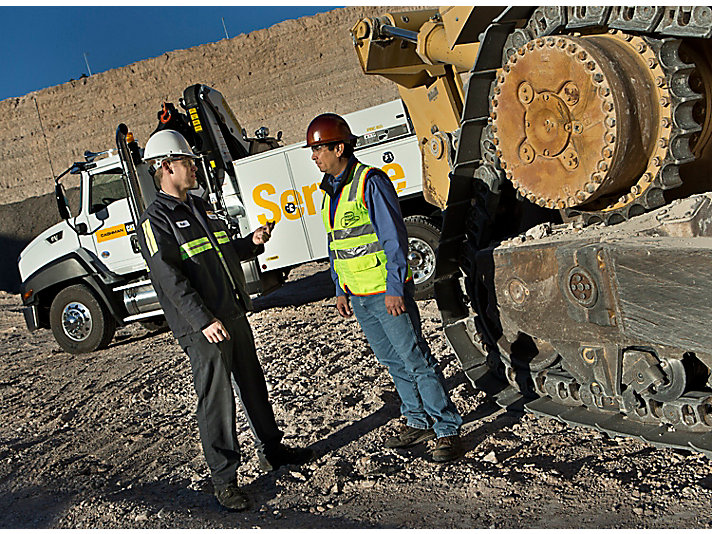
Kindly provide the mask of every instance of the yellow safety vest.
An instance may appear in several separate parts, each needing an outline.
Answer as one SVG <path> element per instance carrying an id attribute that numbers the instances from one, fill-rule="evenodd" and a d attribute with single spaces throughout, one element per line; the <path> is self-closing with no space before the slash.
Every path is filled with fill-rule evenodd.
<path id="1" fill-rule="evenodd" d="M 322 217 L 329 241 L 329 247 L 332 252 L 334 269 L 339 279 L 339 283 L 344 291 L 361 296 L 386 292 L 387 259 L 370 219 L 367 207 L 364 202 L 364 191 L 366 175 L 373 168 L 358 162 L 353 167 L 347 180 L 340 193 L 332 227 L 330 219 L 330 209 L 331 197 L 325 193 L 322 205 Z M 408 278 L 413 277 L 409 266 L 408 267 Z"/>

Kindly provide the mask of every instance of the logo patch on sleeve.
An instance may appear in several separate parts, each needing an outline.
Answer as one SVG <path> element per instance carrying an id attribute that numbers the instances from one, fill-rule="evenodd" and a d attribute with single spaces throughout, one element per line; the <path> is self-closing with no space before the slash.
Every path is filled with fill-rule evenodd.
<path id="1" fill-rule="evenodd" d="M 206 211 L 206 213 L 207 217 L 211 219 L 216 220 L 218 219 L 218 217 L 214 212 L 210 211 Z"/>
<path id="2" fill-rule="evenodd" d="M 189 221 L 185 220 L 181 220 L 183 221 L 177 221 L 176 224 L 179 228 L 185 228 L 190 226 L 190 225 Z"/>

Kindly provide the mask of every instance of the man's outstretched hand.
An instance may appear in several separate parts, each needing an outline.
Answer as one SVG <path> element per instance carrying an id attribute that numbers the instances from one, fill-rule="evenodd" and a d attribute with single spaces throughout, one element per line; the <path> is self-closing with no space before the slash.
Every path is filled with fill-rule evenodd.
<path id="1" fill-rule="evenodd" d="M 265 225 L 261 226 L 254 231 L 252 235 L 252 240 L 255 245 L 261 245 L 266 243 L 270 239 L 272 230 L 274 227 L 275 222 L 269 222 Z"/>

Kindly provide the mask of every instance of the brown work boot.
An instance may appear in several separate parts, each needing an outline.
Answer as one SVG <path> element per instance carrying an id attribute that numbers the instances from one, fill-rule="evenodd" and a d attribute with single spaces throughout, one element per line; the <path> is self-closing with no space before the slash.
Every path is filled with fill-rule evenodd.
<path id="1" fill-rule="evenodd" d="M 387 448 L 406 448 L 435 438 L 435 432 L 431 429 L 419 429 L 402 424 L 400 424 L 398 435 L 388 438 L 383 445 Z"/>
<path id="2" fill-rule="evenodd" d="M 449 436 L 438 438 L 436 440 L 432 455 L 432 461 L 439 463 L 449 462 L 458 458 L 463 455 L 462 444 L 459 436 Z"/>
<path id="3" fill-rule="evenodd" d="M 215 496 L 221 506 L 222 506 L 228 510 L 235 512 L 248 510 L 251 505 L 248 495 L 234 483 L 219 488 L 215 487 Z"/>

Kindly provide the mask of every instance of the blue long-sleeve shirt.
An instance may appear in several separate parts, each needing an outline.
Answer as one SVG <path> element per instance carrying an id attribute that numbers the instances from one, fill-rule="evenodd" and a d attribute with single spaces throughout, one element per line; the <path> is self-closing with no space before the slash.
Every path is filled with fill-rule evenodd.
<path id="1" fill-rule="evenodd" d="M 381 169 L 373 169 L 368 172 L 364 186 L 364 198 L 368 212 L 379 242 L 383 248 L 387 259 L 386 266 L 387 273 L 385 294 L 392 296 L 404 296 L 404 286 L 407 276 L 408 237 L 395 188 L 386 174 Z M 348 177 L 353 166 L 357 163 L 357 159 L 352 155 L 343 173 L 335 177 L 326 173 L 322 182 L 322 189 L 331 196 L 332 200 L 330 204 L 330 218 L 332 225 L 343 185 L 343 181 Z M 330 268 L 332 278 L 336 287 L 336 295 L 340 296 L 345 294 L 339 283 L 339 278 L 333 267 L 333 252 L 329 248 Z"/>

